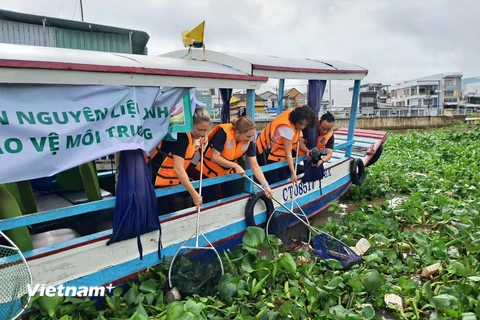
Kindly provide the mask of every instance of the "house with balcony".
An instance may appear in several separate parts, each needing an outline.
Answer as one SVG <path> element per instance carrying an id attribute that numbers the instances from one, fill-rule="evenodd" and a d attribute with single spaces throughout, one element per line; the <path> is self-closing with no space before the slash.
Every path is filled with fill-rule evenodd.
<path id="1" fill-rule="evenodd" d="M 382 107 L 386 107 L 389 102 L 389 97 L 388 86 L 381 83 L 368 83 L 360 86 L 359 102 L 360 112 L 363 115 L 367 116 L 371 116 L 375 114 L 375 110 L 379 108 L 379 105 L 382 105 Z M 348 90 L 353 92 L 353 86 Z"/>
<path id="2" fill-rule="evenodd" d="M 410 109 L 435 109 L 454 108 L 460 106 L 461 94 L 462 73 L 458 72 L 456 73 L 443 73 L 417 79 L 406 81 L 390 86 L 390 96 L 392 105 L 398 107 L 407 107 Z"/>

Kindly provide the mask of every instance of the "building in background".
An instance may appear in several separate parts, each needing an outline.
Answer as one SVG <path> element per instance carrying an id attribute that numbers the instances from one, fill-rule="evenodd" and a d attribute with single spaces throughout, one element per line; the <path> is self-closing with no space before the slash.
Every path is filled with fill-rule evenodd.
<path id="1" fill-rule="evenodd" d="M 137 54 L 147 54 L 147 43 L 149 39 L 149 35 L 145 32 L 136 30 L 100 25 L 91 23 L 22 13 L 3 10 L 0 10 L 0 43 L 40 46 L 85 50 Z"/>
<path id="2" fill-rule="evenodd" d="M 392 105 L 398 107 L 420 108 L 431 109 L 439 109 L 439 113 L 443 114 L 442 110 L 445 108 L 458 108 L 461 104 L 461 96 L 462 77 L 463 75 L 460 71 L 455 73 L 444 73 L 407 81 L 390 86 L 390 94 Z"/>
<path id="3" fill-rule="evenodd" d="M 285 93 L 283 97 L 283 109 L 285 110 L 294 108 L 305 105 L 307 102 L 307 94 L 301 93 L 298 89 L 294 88 L 285 91 Z"/>
<path id="4" fill-rule="evenodd" d="M 462 94 L 464 102 L 466 108 L 472 108 L 476 111 L 480 111 L 480 77 L 473 77 L 471 78 L 462 79 Z"/>
<path id="5" fill-rule="evenodd" d="M 360 86 L 359 103 L 359 109 L 360 115 L 367 116 L 374 116 L 377 109 L 382 108 L 390 107 L 389 102 L 389 98 L 388 85 L 384 85 L 381 83 L 367 83 Z M 349 91 L 353 91 L 353 87 L 349 87 Z"/>
<path id="6" fill-rule="evenodd" d="M 231 98 L 230 103 L 230 109 L 231 115 L 236 115 L 239 109 L 242 108 L 246 108 L 246 94 L 240 93 L 234 93 Z M 255 97 L 255 106 L 254 104 L 255 113 L 265 113 L 265 108 L 267 100 L 256 94 Z"/>

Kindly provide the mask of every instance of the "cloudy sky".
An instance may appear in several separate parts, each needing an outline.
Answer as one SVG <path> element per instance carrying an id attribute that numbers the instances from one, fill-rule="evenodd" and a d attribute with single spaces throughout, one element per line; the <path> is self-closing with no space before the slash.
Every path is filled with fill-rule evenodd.
<path id="1" fill-rule="evenodd" d="M 347 61 L 369 69 L 369 74 L 364 82 L 380 82 L 393 83 L 443 72 L 463 72 L 464 77 L 480 76 L 480 0 L 474 0 L 322 0 L 229 0 L 83 0 L 84 19 L 88 22 L 146 31 L 150 35 L 149 54 L 154 55 L 182 48 L 180 31 L 192 28 L 206 19 L 205 40 L 207 48 L 212 50 L 270 54 L 291 57 L 305 57 Z M 0 0 L 0 8 L 9 10 L 55 17 L 80 20 L 79 0 Z M 348 84 L 341 82 L 332 82 L 332 96 L 341 102 L 348 98 Z M 290 87 L 299 83 L 287 82 L 286 86 Z"/>

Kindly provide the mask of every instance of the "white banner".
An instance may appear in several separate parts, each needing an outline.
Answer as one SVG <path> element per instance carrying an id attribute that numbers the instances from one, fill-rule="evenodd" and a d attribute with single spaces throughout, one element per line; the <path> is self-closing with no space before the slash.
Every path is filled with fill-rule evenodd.
<path id="1" fill-rule="evenodd" d="M 184 104 L 190 104 L 187 88 L 175 88 L 162 93 L 159 87 L 86 86 L 0 85 L 0 183 L 6 183 L 50 176 L 76 166 L 122 150 L 142 149 L 147 153 L 155 148 L 168 132 L 170 124 L 170 117 L 172 109 L 184 108 Z M 178 115 L 172 118 L 174 124 L 178 124 Z"/>

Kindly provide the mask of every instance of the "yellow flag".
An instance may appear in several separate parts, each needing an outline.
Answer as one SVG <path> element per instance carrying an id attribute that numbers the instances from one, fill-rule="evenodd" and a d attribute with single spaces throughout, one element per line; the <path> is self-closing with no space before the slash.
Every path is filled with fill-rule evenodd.
<path id="1" fill-rule="evenodd" d="M 185 35 L 186 38 L 194 39 L 195 40 L 203 43 L 205 21 L 204 21 L 188 33 L 186 34 Z"/>

